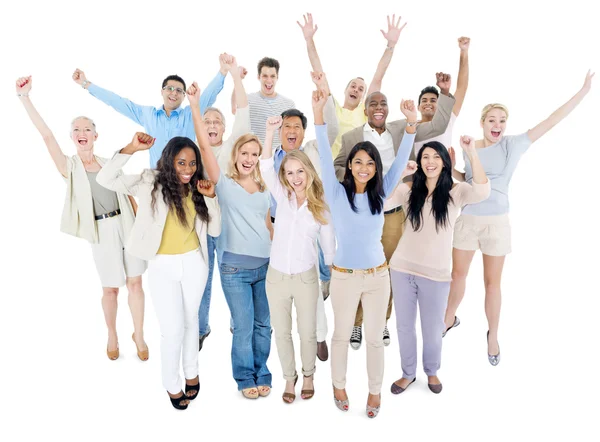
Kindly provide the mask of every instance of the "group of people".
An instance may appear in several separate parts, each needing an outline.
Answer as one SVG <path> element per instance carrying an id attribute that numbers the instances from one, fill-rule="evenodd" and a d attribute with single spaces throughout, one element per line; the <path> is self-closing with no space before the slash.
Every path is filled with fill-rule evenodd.
<path id="1" fill-rule="evenodd" d="M 461 323 L 455 314 L 465 293 L 465 281 L 476 250 L 483 254 L 489 363 L 500 363 L 498 332 L 501 297 L 501 277 L 505 256 L 511 251 L 508 186 L 520 158 L 529 146 L 569 114 L 590 90 L 593 74 L 588 72 L 581 90 L 546 119 L 523 134 L 505 135 L 509 109 L 499 103 L 488 104 L 481 112 L 482 138 L 459 137 L 465 163 L 465 172 L 457 171 L 451 133 L 466 96 L 469 74 L 469 38 L 459 37 L 459 70 L 455 94 L 450 94 L 451 75 L 436 73 L 436 85 L 423 88 L 416 103 L 405 99 L 399 104 L 404 119 L 388 122 L 388 102 L 381 85 L 403 28 L 400 18 L 388 17 L 385 48 L 369 87 L 361 76 L 349 80 L 342 103 L 333 97 L 314 41 L 317 27 L 309 13 L 299 25 L 306 43 L 315 89 L 312 96 L 312 117 L 317 139 L 304 141 L 309 118 L 276 90 L 280 62 L 264 57 L 256 68 L 261 90 L 247 94 L 242 80 L 248 73 L 231 54 L 219 55 L 220 70 L 204 91 L 173 74 L 162 81 L 162 107 L 141 106 L 89 81 L 82 70 L 74 71 L 73 80 L 92 95 L 145 128 L 109 159 L 96 156 L 93 149 L 98 136 L 94 121 L 81 115 L 71 122 L 71 138 L 78 154 L 67 157 L 31 102 L 32 77 L 20 77 L 16 83 L 17 94 L 44 142 L 67 187 L 60 231 L 89 240 L 103 290 L 102 304 L 108 330 L 107 355 L 112 361 L 120 356 L 116 321 L 118 288 L 127 286 L 138 357 L 146 361 L 150 355 L 143 333 L 144 309 L 142 275 L 148 266 L 148 282 L 161 333 L 162 383 L 174 408 L 185 409 L 199 393 L 198 354 L 210 332 L 209 313 L 216 252 L 222 288 L 230 311 L 232 373 L 239 389 L 247 399 L 268 396 L 273 380 L 267 365 L 273 332 L 286 385 L 281 397 L 285 403 L 295 402 L 298 374 L 292 335 L 292 305 L 296 311 L 302 375 L 301 399 L 313 398 L 316 357 L 325 362 L 329 357 L 324 303 L 330 296 L 334 315 L 334 328 L 331 344 L 331 373 L 335 405 L 344 412 L 350 409 L 345 387 L 349 346 L 358 350 L 365 334 L 369 393 L 365 414 L 372 419 L 379 414 L 384 370 L 384 348 L 391 340 L 387 325 L 394 304 L 403 376 L 391 385 L 391 393 L 403 393 L 416 378 L 417 352 L 415 322 L 419 307 L 423 342 L 423 365 L 430 391 L 440 394 L 443 385 L 437 375 L 441 362 L 443 335 Z M 233 79 L 232 112 L 235 116 L 229 138 L 225 139 L 225 112 L 213 106 L 228 74 Z M 149 151 L 150 167 L 138 174 L 124 175 L 122 168 L 139 151 Z"/>

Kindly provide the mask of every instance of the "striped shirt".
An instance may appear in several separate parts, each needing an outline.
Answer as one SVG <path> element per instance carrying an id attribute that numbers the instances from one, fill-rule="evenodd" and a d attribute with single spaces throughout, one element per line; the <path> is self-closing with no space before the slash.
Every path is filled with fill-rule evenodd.
<path id="1" fill-rule="evenodd" d="M 260 92 L 257 92 L 248 94 L 248 100 L 250 112 L 250 116 L 251 130 L 260 140 L 263 145 L 266 134 L 266 122 L 269 117 L 274 116 L 279 116 L 283 112 L 296 106 L 293 101 L 279 94 L 272 98 L 267 98 L 261 95 Z M 275 132 L 274 140 L 272 146 L 278 146 L 281 144 L 279 137 L 279 133 Z"/>

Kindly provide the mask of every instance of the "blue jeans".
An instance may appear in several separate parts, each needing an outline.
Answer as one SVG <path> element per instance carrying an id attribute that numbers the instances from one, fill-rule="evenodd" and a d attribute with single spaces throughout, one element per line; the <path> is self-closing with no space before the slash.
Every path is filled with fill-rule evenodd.
<path id="1" fill-rule="evenodd" d="M 260 386 L 271 386 L 272 376 L 266 365 L 270 353 L 271 341 L 270 315 L 265 286 L 266 275 L 269 263 L 252 270 L 240 269 L 223 264 L 219 266 L 222 286 L 231 314 L 234 323 L 231 355 L 233 376 L 237 383 L 238 390 Z"/>
<path id="2" fill-rule="evenodd" d="M 324 255 L 321 247 L 319 243 L 318 245 L 319 255 L 319 269 L 320 279 L 322 282 L 326 282 L 330 281 L 331 277 L 330 270 L 329 272 L 329 267 L 325 264 L 324 259 Z M 210 273 L 209 278 L 213 277 L 212 276 L 212 273 Z"/>
<path id="3" fill-rule="evenodd" d="M 208 264 L 208 277 L 200 306 L 198 311 L 199 331 L 199 336 L 207 335 L 211 330 L 209 324 L 209 314 L 211 295 L 211 291 L 215 258 L 216 242 L 216 238 L 209 235 L 207 235 L 207 243 L 209 263 Z"/>

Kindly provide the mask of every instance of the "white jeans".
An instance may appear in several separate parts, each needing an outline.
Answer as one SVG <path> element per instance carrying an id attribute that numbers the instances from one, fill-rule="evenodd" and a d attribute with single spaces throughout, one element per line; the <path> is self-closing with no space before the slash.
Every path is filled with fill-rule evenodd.
<path id="1" fill-rule="evenodd" d="M 317 342 L 321 342 L 326 341 L 328 330 L 327 320 L 324 303 L 323 296 L 319 290 L 319 295 L 317 301 L 317 326 L 316 330 L 317 336 Z"/>
<path id="2" fill-rule="evenodd" d="M 187 253 L 176 255 L 157 255 L 155 259 L 149 261 L 149 278 L 150 292 L 158 320 L 161 333 L 161 350 L 162 380 L 164 388 L 171 394 L 176 394 L 182 391 L 183 382 L 180 376 L 180 357 L 183 362 L 183 371 L 186 379 L 194 379 L 198 374 L 198 312 L 208 275 L 208 268 L 199 249 Z"/>

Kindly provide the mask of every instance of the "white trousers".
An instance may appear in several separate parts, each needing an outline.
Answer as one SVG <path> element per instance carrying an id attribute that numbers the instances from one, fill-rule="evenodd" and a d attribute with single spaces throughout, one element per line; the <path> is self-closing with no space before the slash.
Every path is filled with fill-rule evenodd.
<path id="1" fill-rule="evenodd" d="M 198 374 L 198 312 L 208 275 L 208 268 L 199 249 L 187 253 L 176 255 L 157 255 L 155 259 L 149 261 L 149 277 L 150 292 L 159 324 L 161 335 L 161 354 L 162 380 L 164 388 L 171 394 L 176 394 L 182 391 L 183 382 L 180 375 L 180 359 L 182 359 L 184 375 L 186 379 L 194 379 Z"/>

